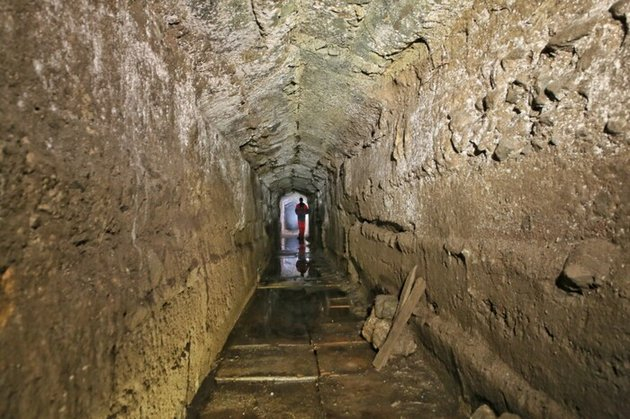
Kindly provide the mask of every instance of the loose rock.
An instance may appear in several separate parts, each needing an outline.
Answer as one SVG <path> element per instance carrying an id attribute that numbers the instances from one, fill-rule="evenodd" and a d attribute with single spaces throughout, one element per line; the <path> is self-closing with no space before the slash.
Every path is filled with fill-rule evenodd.
<path id="1" fill-rule="evenodd" d="M 375 349 L 379 349 L 384 343 L 391 328 L 393 315 L 392 310 L 395 312 L 398 301 L 396 297 L 391 295 L 379 295 L 371 312 L 362 329 L 361 334 Z M 407 356 L 415 352 L 417 348 L 413 332 L 407 327 L 401 335 L 395 345 L 392 355 L 398 355 Z M 382 313 L 389 318 L 383 318 L 379 317 L 377 313 Z"/>
<path id="2" fill-rule="evenodd" d="M 470 419 L 495 419 L 497 418 L 494 412 L 489 406 L 484 404 L 485 405 L 482 405 L 471 415 Z"/>
<path id="3" fill-rule="evenodd" d="M 396 296 L 392 295 L 381 294 L 376 297 L 374 307 L 375 314 L 377 318 L 392 320 L 394 316 L 398 304 L 398 300 Z"/>
<path id="4" fill-rule="evenodd" d="M 525 144 L 516 138 L 510 137 L 505 138 L 501 139 L 494 152 L 494 157 L 499 161 L 504 161 L 511 157 L 519 154 L 522 150 Z"/>
<path id="5" fill-rule="evenodd" d="M 169 26 L 178 25 L 180 22 L 180 20 L 178 16 L 176 15 L 170 15 L 166 17 L 166 22 Z"/>
<path id="6" fill-rule="evenodd" d="M 598 239 L 594 239 L 585 241 L 579 244 L 570 252 L 565 263 L 561 276 L 558 280 L 557 285 L 566 291 L 582 293 L 583 290 L 596 288 L 601 285 L 608 276 L 611 264 L 615 257 L 617 252 L 616 248 L 612 243 Z"/>

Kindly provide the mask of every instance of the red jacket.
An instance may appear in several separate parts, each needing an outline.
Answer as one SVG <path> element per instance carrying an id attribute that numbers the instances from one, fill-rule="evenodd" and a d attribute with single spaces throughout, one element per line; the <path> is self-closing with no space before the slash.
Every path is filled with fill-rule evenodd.
<path id="1" fill-rule="evenodd" d="M 295 212 L 298 216 L 298 220 L 302 221 L 305 220 L 305 215 L 309 214 L 309 207 L 304 203 L 299 203 L 296 205 Z"/>

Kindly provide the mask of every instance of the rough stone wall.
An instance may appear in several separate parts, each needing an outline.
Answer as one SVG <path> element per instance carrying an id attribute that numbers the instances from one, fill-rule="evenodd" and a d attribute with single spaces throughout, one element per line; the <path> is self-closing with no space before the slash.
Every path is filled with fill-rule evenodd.
<path id="1" fill-rule="evenodd" d="M 476 1 L 453 25 L 443 39 L 419 43 L 395 55 L 377 94 L 384 104 L 371 138 L 355 156 L 338 161 L 330 193 L 331 227 L 342 226 L 341 232 L 327 231 L 329 246 L 347 252 L 352 270 L 371 286 L 395 293 L 414 263 L 428 283 L 428 304 L 416 322 L 426 344 L 453 369 L 472 401 L 489 400 L 498 411 L 510 410 L 526 417 L 625 417 L 630 389 L 630 303 L 630 160 L 628 122 L 630 115 L 628 17 L 630 2 L 570 1 L 507 1 L 492 2 Z"/>
<path id="2" fill-rule="evenodd" d="M 8 418 L 85 417 L 183 417 L 185 404 L 192 398 L 254 286 L 265 245 L 262 203 L 269 199 L 238 152 L 201 113 L 198 99 L 204 86 L 194 58 L 204 44 L 191 18 L 186 26 L 180 21 L 187 8 L 174 1 L 154 3 L 118 1 L 38 1 L 4 0 L 0 2 L 0 135 L 0 229 L 0 416 Z"/>

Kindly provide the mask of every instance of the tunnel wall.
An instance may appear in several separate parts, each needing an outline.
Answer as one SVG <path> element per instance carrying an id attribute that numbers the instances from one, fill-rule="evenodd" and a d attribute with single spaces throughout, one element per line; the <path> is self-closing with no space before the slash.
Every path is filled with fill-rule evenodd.
<path id="1" fill-rule="evenodd" d="M 234 145 L 230 145 L 201 113 L 198 99 L 205 85 L 194 61 L 190 45 L 202 45 L 192 26 L 183 27 L 177 14 L 187 12 L 174 1 L 153 3 L 118 1 L 15 1 L 2 2 L 0 30 L 0 122 L 2 139 L 0 154 L 1 227 L 0 250 L 0 416 L 9 418 L 86 417 L 181 417 L 255 286 L 267 240 L 263 230 L 263 204 L 269 201 L 268 192 L 260 185 Z"/>
<path id="2" fill-rule="evenodd" d="M 627 35 L 630 2 L 566 2 L 559 8 L 554 1 L 522 2 L 505 1 L 490 9 L 485 2 L 474 2 L 440 45 L 420 42 L 395 56 L 378 92 L 384 105 L 370 142 L 353 156 L 338 162 L 329 193 L 331 212 L 326 236 L 328 245 L 349 258 L 349 270 L 372 288 L 396 294 L 409 270 L 417 263 L 419 274 L 427 280 L 426 300 L 414 321 L 424 343 L 450 367 L 473 405 L 487 400 L 498 412 L 511 411 L 526 417 L 625 417 L 630 390 L 629 325 L 630 228 L 629 73 L 627 63 L 630 51 Z"/>

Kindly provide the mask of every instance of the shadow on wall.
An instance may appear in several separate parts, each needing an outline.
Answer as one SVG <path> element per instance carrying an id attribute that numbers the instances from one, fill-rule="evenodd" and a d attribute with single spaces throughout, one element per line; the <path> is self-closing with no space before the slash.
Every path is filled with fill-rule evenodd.
<path id="1" fill-rule="evenodd" d="M 298 236 L 298 223 L 297 216 L 295 212 L 295 208 L 301 197 L 308 206 L 308 201 L 305 195 L 300 194 L 296 192 L 292 192 L 280 198 L 280 220 L 281 236 Z M 309 215 L 306 215 L 306 220 L 305 236 L 309 237 Z"/>

